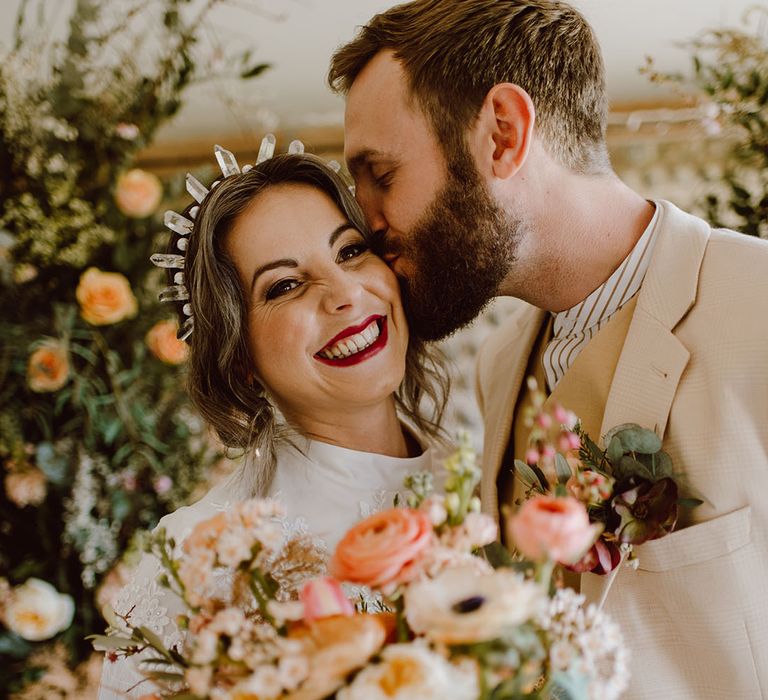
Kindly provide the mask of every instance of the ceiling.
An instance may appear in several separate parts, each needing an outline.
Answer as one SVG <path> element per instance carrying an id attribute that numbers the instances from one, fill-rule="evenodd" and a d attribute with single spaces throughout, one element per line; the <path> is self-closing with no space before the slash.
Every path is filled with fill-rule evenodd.
<path id="1" fill-rule="evenodd" d="M 252 46 L 255 58 L 272 64 L 272 69 L 253 81 L 233 84 L 221 81 L 192 88 L 182 112 L 158 136 L 164 141 L 214 134 L 238 134 L 245 136 L 274 128 L 295 128 L 342 123 L 343 104 L 324 84 L 328 59 L 334 48 L 353 36 L 355 28 L 377 12 L 396 4 L 385 0 L 254 0 L 236 0 L 217 9 L 208 29 L 220 39 Z M 613 102 L 659 102 L 670 96 L 637 72 L 647 55 L 653 56 L 662 70 L 688 70 L 688 55 L 678 44 L 707 28 L 738 25 L 747 9 L 755 4 L 755 0 L 573 0 L 595 28 L 605 56 L 609 94 Z M 21 0 L 0 0 L 0 42 L 7 46 L 15 15 Z M 73 0 L 51 0 L 59 8 L 53 22 L 62 26 Z M 258 13 L 244 7 L 250 4 L 262 8 Z"/>

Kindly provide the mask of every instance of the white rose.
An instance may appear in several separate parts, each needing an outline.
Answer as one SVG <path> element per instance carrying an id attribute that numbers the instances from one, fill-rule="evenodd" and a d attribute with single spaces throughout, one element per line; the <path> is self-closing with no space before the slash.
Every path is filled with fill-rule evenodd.
<path id="1" fill-rule="evenodd" d="M 8 628 L 23 638 L 30 641 L 40 641 L 49 639 L 70 626 L 74 615 L 74 602 L 70 596 L 59 593 L 51 584 L 36 578 L 30 578 L 23 584 L 12 591 L 11 599 L 5 610 L 5 622 Z"/>

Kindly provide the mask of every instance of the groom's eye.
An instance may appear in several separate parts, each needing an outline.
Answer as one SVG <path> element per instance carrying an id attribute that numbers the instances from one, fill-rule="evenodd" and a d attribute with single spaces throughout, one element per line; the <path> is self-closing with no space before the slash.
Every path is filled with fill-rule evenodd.
<path id="1" fill-rule="evenodd" d="M 392 172 L 390 171 L 378 176 L 374 175 L 373 179 L 376 186 L 382 189 L 385 189 L 391 185 L 392 181 Z"/>

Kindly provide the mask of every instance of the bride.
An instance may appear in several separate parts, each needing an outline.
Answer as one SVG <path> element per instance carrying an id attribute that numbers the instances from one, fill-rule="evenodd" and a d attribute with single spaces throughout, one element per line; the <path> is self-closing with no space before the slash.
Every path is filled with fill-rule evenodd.
<path id="1" fill-rule="evenodd" d="M 216 148 L 225 177 L 208 192 L 192 178 L 190 189 L 201 204 L 166 220 L 175 232 L 171 254 L 154 256 L 155 263 L 168 268 L 175 285 L 163 294 L 178 303 L 184 336 L 191 332 L 188 385 L 194 404 L 227 447 L 244 449 L 246 456 L 238 472 L 198 502 L 164 517 L 159 523 L 180 543 L 196 524 L 235 502 L 256 495 L 275 496 L 287 509 L 286 532 L 305 531 L 320 539 L 330 552 L 353 522 L 391 504 L 407 473 L 432 469 L 433 453 L 424 440 L 436 440 L 448 386 L 438 361 L 409 333 L 396 279 L 385 263 L 370 250 L 364 217 L 343 180 L 318 158 L 297 153 L 268 158 L 242 174 L 230 153 Z M 132 624 L 147 626 L 171 645 L 184 639 L 174 621 L 181 608 L 179 598 L 158 584 L 159 561 L 145 554 L 131 583 L 122 591 L 115 610 L 131 615 Z M 105 660 L 99 700 L 141 696 L 152 691 L 137 669 L 136 657 Z M 431 408 L 423 414 L 422 398 Z"/>

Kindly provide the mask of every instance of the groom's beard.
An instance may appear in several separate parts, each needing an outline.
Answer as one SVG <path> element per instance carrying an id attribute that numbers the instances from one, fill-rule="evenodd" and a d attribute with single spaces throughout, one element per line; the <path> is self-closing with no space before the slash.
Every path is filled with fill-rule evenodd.
<path id="1" fill-rule="evenodd" d="M 521 222 L 502 210 L 491 198 L 480 178 L 467 152 L 452 159 L 448 167 L 446 184 L 436 196 L 422 218 L 408 234 L 399 251 L 414 272 L 407 277 L 400 276 L 403 301 L 411 333 L 423 340 L 432 341 L 444 338 L 472 322 L 497 293 L 500 285 L 511 269 L 522 227 Z"/>

